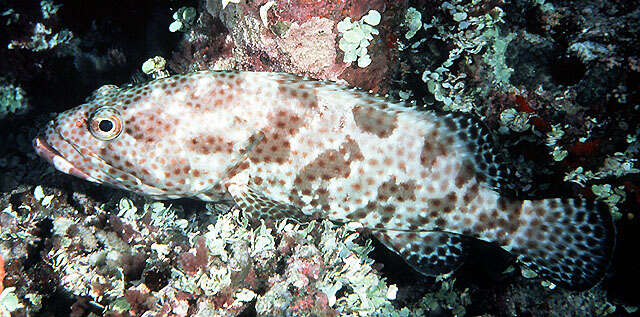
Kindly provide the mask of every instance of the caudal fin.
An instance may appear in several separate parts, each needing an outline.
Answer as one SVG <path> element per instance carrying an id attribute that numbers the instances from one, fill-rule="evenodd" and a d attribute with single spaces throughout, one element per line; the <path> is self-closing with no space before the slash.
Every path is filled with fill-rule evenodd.
<path id="1" fill-rule="evenodd" d="M 605 205 L 574 199 L 547 199 L 536 201 L 525 201 L 520 219 L 520 227 L 514 232 L 505 248 L 517 256 L 518 260 L 552 282 L 573 289 L 587 289 L 598 283 L 603 277 L 610 263 L 615 243 L 615 232 L 609 210 Z"/>

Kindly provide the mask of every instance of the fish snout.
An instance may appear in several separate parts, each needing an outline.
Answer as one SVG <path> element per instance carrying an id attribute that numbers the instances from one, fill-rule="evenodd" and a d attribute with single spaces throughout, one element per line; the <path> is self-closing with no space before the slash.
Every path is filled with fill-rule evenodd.
<path id="1" fill-rule="evenodd" d="M 58 170 L 64 173 L 71 175 L 90 181 L 95 182 L 100 182 L 94 178 L 90 176 L 74 166 L 74 165 L 61 155 L 61 153 L 50 145 L 43 134 L 39 134 L 33 139 L 32 144 L 36 153 L 41 157 L 54 166 Z"/>

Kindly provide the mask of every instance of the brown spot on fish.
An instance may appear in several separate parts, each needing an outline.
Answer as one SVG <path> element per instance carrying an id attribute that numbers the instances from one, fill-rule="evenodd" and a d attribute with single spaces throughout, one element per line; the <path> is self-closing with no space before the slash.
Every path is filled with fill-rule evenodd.
<path id="1" fill-rule="evenodd" d="M 448 152 L 446 146 L 435 139 L 429 138 L 425 138 L 420 157 L 420 162 L 423 167 L 431 168 L 439 156 L 446 156 Z"/>
<path id="2" fill-rule="evenodd" d="M 385 201 L 392 197 L 394 197 L 397 201 L 401 202 L 409 200 L 416 201 L 416 196 L 415 192 L 416 188 L 415 181 L 404 182 L 399 184 L 396 183 L 396 178 L 394 177 L 382 183 L 378 189 L 378 200 Z"/>
<path id="3" fill-rule="evenodd" d="M 273 114 L 269 115 L 269 120 L 273 122 L 273 130 L 264 133 L 262 139 L 255 147 L 249 155 L 250 160 L 255 163 L 260 162 L 270 162 L 275 160 L 277 162 L 284 162 L 289 158 L 291 146 L 289 140 L 292 136 L 296 134 L 298 130 L 304 123 L 299 116 L 289 111 L 280 109 Z"/>
<path id="4" fill-rule="evenodd" d="M 363 157 L 357 144 L 353 139 L 348 139 L 341 146 L 339 150 L 328 150 L 321 154 L 313 161 L 306 166 L 302 168 L 301 172 L 296 176 L 296 181 L 302 185 L 297 190 L 310 189 L 312 182 L 319 177 L 326 181 L 335 178 L 347 177 L 351 174 L 350 162 L 357 160 L 362 160 Z"/>
<path id="5" fill-rule="evenodd" d="M 397 126 L 397 115 L 382 111 L 370 106 L 355 106 L 352 110 L 355 123 L 360 130 L 376 135 L 381 138 L 386 138 L 390 136 Z"/>
<path id="6" fill-rule="evenodd" d="M 468 161 L 465 160 L 462 166 L 455 179 L 455 183 L 456 187 L 461 188 L 469 181 L 474 178 L 475 174 L 475 171 L 472 163 Z"/>

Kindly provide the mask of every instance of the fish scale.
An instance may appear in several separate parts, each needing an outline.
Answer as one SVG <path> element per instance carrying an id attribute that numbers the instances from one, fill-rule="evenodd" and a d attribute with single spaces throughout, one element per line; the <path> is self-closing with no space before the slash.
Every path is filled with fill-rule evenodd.
<path id="1" fill-rule="evenodd" d="M 94 182 L 107 184 L 159 199 L 191 197 L 207 201 L 231 199 L 251 218 L 272 221 L 286 216 L 305 221 L 316 218 L 327 218 L 339 223 L 357 221 L 419 272 L 434 275 L 452 271 L 462 263 L 467 239 L 481 239 L 495 244 L 514 254 L 519 260 L 555 283 L 578 289 L 591 287 L 601 279 L 609 264 L 614 243 L 614 232 L 608 211 L 592 203 L 571 199 L 520 200 L 509 194 L 509 166 L 491 144 L 489 133 L 471 117 L 422 111 L 332 83 L 306 79 L 288 74 L 260 72 L 222 72 L 204 71 L 156 80 L 140 86 L 121 88 L 109 85 L 98 89 L 87 103 L 60 114 L 34 142 L 36 151 L 61 171 Z"/>

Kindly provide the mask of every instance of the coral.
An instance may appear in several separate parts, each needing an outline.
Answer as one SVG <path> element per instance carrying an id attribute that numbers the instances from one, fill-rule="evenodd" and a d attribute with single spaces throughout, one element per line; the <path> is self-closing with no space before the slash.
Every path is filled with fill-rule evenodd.
<path id="1" fill-rule="evenodd" d="M 19 300 L 15 293 L 15 287 L 6 288 L 0 292 L 0 316 L 10 316 L 11 312 L 13 312 L 19 309 L 25 307 L 19 301 Z"/>
<path id="2" fill-rule="evenodd" d="M 563 148 L 562 146 L 558 145 L 558 141 L 564 136 L 565 132 L 561 128 L 559 124 L 551 126 L 551 130 L 547 133 L 546 142 L 547 146 L 552 149 L 551 155 L 555 161 L 562 161 L 568 155 L 568 151 Z"/>
<path id="3" fill-rule="evenodd" d="M 468 112 L 474 109 L 474 97 L 470 95 L 465 87 L 465 82 L 468 74 L 464 72 L 457 74 L 451 69 L 454 63 L 461 61 L 463 57 L 479 53 L 486 47 L 482 56 L 485 63 L 498 72 L 486 72 L 489 76 L 493 77 L 493 83 L 498 84 L 508 80 L 510 72 L 504 61 L 504 53 L 508 44 L 514 36 L 513 34 L 501 35 L 500 26 L 503 22 L 504 11 L 498 7 L 481 15 L 471 16 L 467 13 L 473 6 L 455 5 L 445 1 L 440 8 L 449 14 L 456 23 L 452 25 L 439 24 L 437 19 L 433 17 L 432 24 L 438 25 L 437 31 L 439 37 L 446 41 L 450 41 L 454 48 L 449 51 L 448 58 L 434 69 L 423 70 L 422 79 L 427 85 L 428 90 L 436 99 L 444 104 L 443 109 L 449 111 L 459 111 Z M 454 3 L 462 3 L 462 1 L 454 1 Z M 472 1 L 476 3 L 480 1 Z"/>
<path id="4" fill-rule="evenodd" d="M 527 130 L 530 128 L 530 124 L 528 123 L 529 119 L 529 115 L 524 112 L 518 112 L 516 109 L 510 108 L 504 110 L 500 115 L 500 119 L 503 125 L 516 132 L 522 132 Z"/>
<path id="5" fill-rule="evenodd" d="M 43 257 L 59 280 L 58 288 L 78 298 L 87 298 L 103 307 L 105 313 L 140 315 L 154 313 L 170 313 L 178 316 L 195 315 L 235 315 L 243 311 L 254 299 L 256 312 L 261 316 L 276 316 L 290 311 L 302 316 L 323 315 L 384 315 L 409 316 L 409 308 L 395 308 L 393 304 L 398 288 L 387 283 L 374 268 L 368 255 L 372 248 L 368 243 L 358 245 L 359 233 L 350 230 L 357 227 L 340 227 L 327 221 L 302 225 L 284 219 L 273 228 L 262 225 L 252 230 L 236 208 L 227 213 L 216 210 L 217 216 L 204 228 L 197 229 L 188 223 L 195 223 L 179 217 L 185 213 L 182 209 L 155 202 L 134 202 L 127 198 L 119 199 L 111 211 L 78 199 L 84 207 L 85 214 L 66 204 L 60 193 L 38 186 L 33 192 L 33 211 L 65 210 L 52 216 L 51 245 Z M 13 310 L 38 307 L 51 296 L 51 292 L 30 288 L 15 293 L 15 287 L 7 287 L 3 298 Z M 442 287 L 448 295 L 436 295 L 434 300 L 424 300 L 423 312 L 433 309 L 462 309 L 452 302 L 458 295 L 445 282 Z M 80 302 L 75 302 L 73 311 L 85 311 L 90 308 Z M 3 225 L 3 234 L 8 234 L 9 227 Z M 8 271 L 8 276 L 15 276 L 20 272 Z M 433 301 L 444 301 L 437 308 Z M 45 199 L 49 201 L 46 208 L 41 202 Z M 200 210 L 190 215 L 206 214 Z M 6 243 L 7 235 L 0 240 Z"/>
<path id="6" fill-rule="evenodd" d="M 492 68 L 491 74 L 493 78 L 492 83 L 499 86 L 508 86 L 510 77 L 514 70 L 508 66 L 506 62 L 506 51 L 509 44 L 516 36 L 513 32 L 505 35 L 500 34 L 499 28 L 489 28 L 480 35 L 489 43 L 491 43 L 483 57 L 484 62 Z M 454 15 L 454 20 L 456 20 L 455 13 Z"/>
<path id="7" fill-rule="evenodd" d="M 502 2 L 474 0 L 416 3 L 407 11 L 404 31 L 410 36 L 399 37 L 401 71 L 391 93 L 427 109 L 470 112 L 485 123 L 494 134 L 515 166 L 513 178 L 518 184 L 518 195 L 537 198 L 551 193 L 605 202 L 619 226 L 633 228 L 620 233 L 620 238 L 637 229 L 637 164 L 634 144 L 638 133 L 638 94 L 636 58 L 640 10 L 635 6 L 619 2 L 605 4 L 598 1 L 583 1 L 578 4 L 559 1 L 524 1 Z M 414 8 L 426 23 L 414 33 L 408 25 L 411 19 L 419 26 Z M 624 263 L 628 249 L 614 259 L 614 263 Z M 632 288 L 637 282 L 635 277 L 633 282 L 616 282 Z M 629 270 L 626 275 L 638 276 Z"/>
<path id="8" fill-rule="evenodd" d="M 207 5 L 207 12 L 215 18 L 219 18 L 231 35 L 224 41 L 232 41 L 234 47 L 231 53 L 234 63 L 230 67 L 243 70 L 282 71 L 300 74 L 316 78 L 337 81 L 343 80 L 366 89 L 378 90 L 384 73 L 388 71 L 392 62 L 389 58 L 394 48 L 393 43 L 386 44 L 371 37 L 375 33 L 379 33 L 379 38 L 386 37 L 392 28 L 399 23 L 398 17 L 392 16 L 385 17 L 383 10 L 385 6 L 380 2 L 362 2 L 346 3 L 341 1 L 333 2 L 295 2 L 273 1 L 257 4 L 240 2 L 236 5 L 229 5 L 224 8 L 218 0 L 208 0 Z M 228 65 L 229 56 L 221 56 L 215 61 L 209 63 L 216 65 Z M 367 69 L 350 66 L 350 61 L 357 61 Z M 338 28 L 339 21 L 352 21 L 356 19 L 355 23 L 342 22 Z M 369 23 L 379 25 L 375 29 Z M 363 57 L 358 59 L 358 53 Z M 346 38 L 340 34 L 347 34 Z"/>
<path id="9" fill-rule="evenodd" d="M 602 289 L 598 288 L 588 291 L 580 293 L 572 293 L 562 290 L 552 290 L 537 288 L 532 284 L 526 285 L 516 285 L 508 287 L 505 291 L 507 297 L 511 299 L 509 302 L 505 303 L 504 312 L 507 314 L 514 315 L 520 314 L 524 311 L 531 312 L 533 316 L 569 316 L 578 315 L 605 316 L 611 314 L 611 308 L 615 309 L 615 305 L 609 303 L 603 293 Z"/>
<path id="10" fill-rule="evenodd" d="M 57 5 L 53 3 L 55 2 L 48 0 L 44 0 L 40 2 L 42 15 L 44 19 L 48 19 L 56 15 L 56 14 L 62 5 L 63 4 L 59 4 Z"/>
<path id="11" fill-rule="evenodd" d="M 475 113 L 492 128 L 501 132 L 500 139 L 507 153 L 522 153 L 522 143 L 533 144 L 535 149 L 514 160 L 519 162 L 516 172 L 523 183 L 533 184 L 536 180 L 549 179 L 550 175 L 567 175 L 565 181 L 573 180 L 581 184 L 602 178 L 579 172 L 614 162 L 612 157 L 620 157 L 622 142 L 604 145 L 602 135 L 615 130 L 619 137 L 637 129 L 628 125 L 629 118 L 636 116 L 624 109 L 626 115 L 620 116 L 614 112 L 601 111 L 597 116 L 593 114 L 594 107 L 603 107 L 602 89 L 609 90 L 609 109 L 623 109 L 614 104 L 628 104 L 628 85 L 619 83 L 615 71 L 607 71 L 621 66 L 625 55 L 612 42 L 629 45 L 628 38 L 603 41 L 602 34 L 620 32 L 612 17 L 606 14 L 589 16 L 592 25 L 579 18 L 572 23 L 595 26 L 582 34 L 574 33 L 574 37 L 557 31 L 561 26 L 560 19 L 568 20 L 576 15 L 573 9 L 554 2 L 542 1 L 527 5 L 518 1 L 512 5 L 477 0 L 444 2 L 414 9 L 424 17 L 431 17 L 422 30 L 400 40 L 408 65 L 425 64 L 421 79 L 426 83 L 426 93 L 417 89 L 407 92 L 405 87 L 399 87 L 398 92 L 431 108 Z M 543 29 L 532 29 L 530 24 L 521 24 L 522 12 L 539 14 Z M 633 159 L 626 155 L 623 171 L 618 174 L 615 188 L 620 188 L 621 178 L 635 171 Z M 597 12 L 598 3 L 586 2 L 578 6 L 589 12 Z M 528 188 L 543 192 L 554 185 L 539 184 Z M 419 52 L 428 48 L 433 53 L 429 59 L 420 57 Z M 555 44 L 560 36 L 569 42 L 566 47 L 559 47 Z M 542 60 L 555 54 L 565 54 L 560 60 Z M 405 17 L 415 20 L 417 15 L 410 8 Z M 622 19 L 627 19 L 639 13 L 633 10 Z M 543 157 L 533 152 L 544 153 L 544 146 L 549 156 Z M 574 195 L 585 194 L 581 189 L 574 189 Z M 585 80 L 575 79 L 568 75 L 584 76 Z M 567 28 L 567 32 L 574 32 L 581 28 Z M 632 29 L 638 28 L 637 23 L 629 23 Z M 622 12 L 620 6 L 610 12 Z M 531 170 L 531 163 L 539 166 Z M 607 83 L 599 82 L 606 77 Z M 589 99 L 590 104 L 584 102 L 585 98 Z"/>
<path id="12" fill-rule="evenodd" d="M 405 33 L 405 39 L 411 39 L 422 27 L 422 16 L 420 12 L 415 8 L 411 7 L 407 9 L 405 16 L 404 24 L 408 29 L 407 33 Z"/>
<path id="13" fill-rule="evenodd" d="M 231 31 L 231 35 L 236 47 L 234 51 L 235 59 L 242 65 L 246 65 L 257 70 L 268 70 L 271 66 L 264 63 L 265 60 L 278 60 L 280 70 L 304 74 L 320 78 L 337 79 L 337 75 L 330 75 L 336 72 L 340 72 L 342 67 L 334 63 L 336 55 L 334 47 L 335 35 L 333 31 L 335 23 L 327 19 L 321 18 L 314 18 L 301 24 L 297 23 L 288 24 L 275 34 L 264 26 L 260 18 L 241 12 L 247 10 L 240 6 L 232 6 L 222 9 L 217 1 L 209 1 L 209 12 L 216 18 L 219 14 L 221 19 Z M 278 22 L 271 21 L 272 29 Z M 251 53 L 256 51 L 260 54 Z"/>
<path id="14" fill-rule="evenodd" d="M 0 76 L 0 120 L 4 118 L 10 114 L 20 114 L 24 113 L 28 110 L 29 104 L 26 97 L 23 89 L 15 86 L 11 84 L 4 78 Z"/>
<path id="15" fill-rule="evenodd" d="M 12 49 L 24 49 L 31 50 L 36 52 L 55 48 L 59 46 L 69 45 L 73 38 L 73 33 L 67 30 L 62 30 L 58 33 L 52 35 L 52 30 L 46 27 L 44 24 L 39 23 L 34 26 L 33 32 L 29 40 L 19 41 L 12 41 L 7 48 Z"/>
<path id="16" fill-rule="evenodd" d="M 223 9 L 227 7 L 226 6 L 230 3 L 234 3 L 236 4 L 240 3 L 241 0 L 222 0 L 221 3 Z"/>
<path id="17" fill-rule="evenodd" d="M 380 23 L 380 13 L 372 9 L 368 14 L 362 17 L 359 21 L 351 22 L 349 16 L 337 24 L 337 30 L 342 36 L 339 41 L 339 47 L 344 53 L 343 61 L 346 63 L 357 61 L 357 65 L 362 68 L 367 67 L 371 62 L 371 58 L 368 54 L 367 48 L 370 44 L 370 41 L 374 40 L 374 35 L 378 35 L 380 32 L 373 27 Z"/>
<path id="18" fill-rule="evenodd" d="M 180 31 L 184 32 L 188 30 L 192 25 L 196 16 L 196 9 L 192 7 L 180 7 L 172 16 L 174 20 L 169 26 L 170 32 L 175 32 Z"/>
<path id="19" fill-rule="evenodd" d="M 163 57 L 159 56 L 154 57 L 147 60 L 142 64 L 141 69 L 143 73 L 148 75 L 155 79 L 166 77 L 170 76 L 168 72 L 165 68 L 166 66 L 166 61 Z"/>

